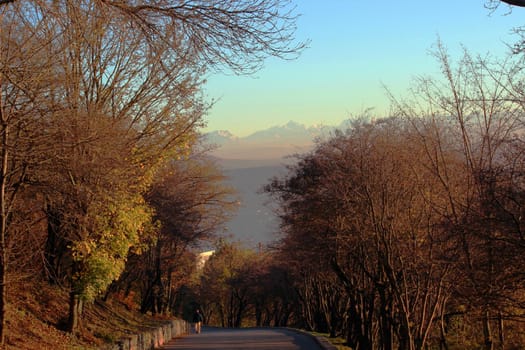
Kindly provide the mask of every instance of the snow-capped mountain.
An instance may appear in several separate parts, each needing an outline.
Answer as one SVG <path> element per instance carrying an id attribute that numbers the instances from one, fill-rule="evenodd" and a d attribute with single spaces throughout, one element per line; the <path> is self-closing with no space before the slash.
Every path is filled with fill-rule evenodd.
<path id="1" fill-rule="evenodd" d="M 256 132 L 246 137 L 247 140 L 254 141 L 267 141 L 271 140 L 272 142 L 279 141 L 286 143 L 296 141 L 304 143 L 312 143 L 315 138 L 320 136 L 331 128 L 320 126 L 315 126 L 307 127 L 303 124 L 291 121 L 282 126 L 274 126 L 268 129 Z"/>
<path id="2" fill-rule="evenodd" d="M 307 127 L 303 124 L 291 121 L 286 124 L 281 126 L 274 126 L 267 129 L 258 131 L 245 137 L 237 137 L 228 131 L 223 130 L 211 132 L 205 135 L 208 143 L 218 148 L 212 154 L 223 159 L 244 159 L 248 160 L 279 159 L 292 154 L 301 153 L 311 149 L 316 139 L 319 138 L 328 137 L 330 133 L 335 127 L 324 126 L 320 125 Z"/>
<path id="3" fill-rule="evenodd" d="M 207 143 L 208 143 L 216 145 L 221 145 L 237 141 L 239 138 L 234 135 L 230 132 L 226 130 L 216 130 L 218 131 L 213 131 L 208 133 L 205 135 Z"/>

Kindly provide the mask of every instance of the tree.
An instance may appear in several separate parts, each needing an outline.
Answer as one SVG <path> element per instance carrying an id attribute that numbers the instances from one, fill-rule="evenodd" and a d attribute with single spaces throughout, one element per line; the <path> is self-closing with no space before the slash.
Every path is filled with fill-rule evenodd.
<path id="1" fill-rule="evenodd" d="M 94 117 L 87 119 L 80 117 L 69 125 L 62 128 L 60 152 L 55 153 L 55 161 L 41 175 L 40 181 L 46 200 L 46 211 L 53 223 L 49 228 L 46 254 L 54 269 L 52 278 L 63 283 L 70 288 L 70 329 L 76 331 L 80 324 L 82 305 L 85 301 L 92 301 L 96 296 L 100 295 L 113 280 L 118 278 L 123 269 L 130 249 L 138 249 L 139 244 L 149 234 L 152 214 L 137 188 L 136 179 L 128 176 L 134 174 L 134 167 L 125 160 L 130 158 L 130 154 L 122 143 L 125 139 L 114 128 L 101 126 L 106 124 L 97 124 Z"/>
<path id="2" fill-rule="evenodd" d="M 156 1 L 144 0 L 139 2 L 104 0 L 96 1 L 84 0 L 82 8 L 95 8 L 103 14 L 105 23 L 121 23 L 124 27 L 141 35 L 143 40 L 151 47 L 168 45 L 172 48 L 171 54 L 183 56 L 197 56 L 203 66 L 232 70 L 237 73 L 249 73 L 261 68 L 265 58 L 271 56 L 288 59 L 294 58 L 306 47 L 307 43 L 295 41 L 295 33 L 297 16 L 290 0 L 260 0 L 256 2 L 245 0 L 226 1 L 218 0 L 198 0 L 183 2 L 168 0 Z M 41 9 L 46 16 L 56 16 L 60 20 L 61 13 L 57 9 L 64 8 L 67 2 L 61 3 L 44 0 L 30 0 L 30 4 Z M 20 2 L 17 0 L 0 1 L 0 6 L 6 7 Z"/>
<path id="3" fill-rule="evenodd" d="M 439 217 L 433 216 L 433 209 L 428 199 L 437 195 L 432 176 L 425 170 L 426 166 L 420 162 L 422 149 L 414 141 L 410 125 L 401 119 L 391 118 L 372 123 L 357 122 L 345 133 L 335 134 L 333 138 L 319 144 L 313 152 L 302 157 L 298 164 L 284 180 L 274 182 L 270 188 L 281 202 L 281 216 L 286 235 L 284 241 L 287 251 L 294 251 L 304 268 L 316 271 L 331 270 L 349 303 L 341 305 L 329 300 L 332 308 L 350 316 L 344 330 L 349 345 L 355 348 L 371 348 L 375 343 L 385 349 L 391 349 L 396 345 L 402 349 L 419 349 L 425 346 L 434 327 L 434 322 L 450 292 L 449 270 L 452 263 L 444 259 L 446 249 L 444 231 L 439 228 Z M 326 322 L 338 319 L 328 314 L 325 318 Z M 327 307 L 321 304 L 320 311 Z M 308 288 L 318 294 L 315 288 Z M 310 273 L 309 279 L 316 276 Z"/>
<path id="4" fill-rule="evenodd" d="M 72 311 L 81 308 L 82 298 L 91 301 L 96 294 L 87 292 L 98 284 L 97 293 L 101 293 L 123 271 L 128 252 L 102 253 L 102 242 L 109 243 L 101 232 L 105 229 L 97 224 L 107 220 L 103 215 L 108 215 L 113 225 L 119 225 L 113 217 L 123 210 L 130 214 L 135 210 L 145 212 L 139 200 L 132 197 L 143 195 L 152 182 L 153 176 L 165 157 L 171 157 L 192 145 L 203 113 L 202 105 L 195 96 L 200 80 L 196 78 L 198 71 L 187 57 L 166 57 L 169 46 L 158 46 L 149 49 L 142 44 L 140 36 L 132 32 L 119 30 L 123 24 L 118 22 L 107 23 L 107 18 L 94 6 L 68 4 L 64 8 L 63 33 L 67 48 L 60 67 L 65 76 L 62 102 L 71 126 L 64 128 L 55 168 L 51 169 L 48 178 L 58 180 L 52 188 L 63 192 L 49 194 L 50 212 L 59 213 L 63 222 L 59 236 L 73 249 L 66 253 L 70 265 L 64 269 L 72 287 L 71 296 L 70 329 L 75 330 L 80 313 Z M 128 233 L 122 243 L 130 248 L 140 243 L 140 236 Z M 135 227 L 139 228 L 149 220 L 147 215 L 127 216 L 138 221 Z M 100 265 L 104 256 L 108 265 L 119 271 L 107 275 Z M 110 276 L 103 284 L 97 283 L 96 274 Z M 94 252 L 100 253 L 97 265 L 90 263 Z M 118 265 L 110 259 L 119 256 Z M 126 208 L 130 204 L 137 204 L 136 208 Z M 117 206 L 105 209 L 116 202 Z M 87 248 L 91 254 L 83 254 Z"/>
<path id="5" fill-rule="evenodd" d="M 15 240 L 20 240 L 21 234 L 34 228 L 30 219 L 21 217 L 24 199 L 23 192 L 27 197 L 27 188 L 35 179 L 37 168 L 49 161 L 45 155 L 49 148 L 47 134 L 47 115 L 56 109 L 46 98 L 54 88 L 54 81 L 52 77 L 53 55 L 58 52 L 45 48 L 49 39 L 46 20 L 39 17 L 38 9 L 28 7 L 26 13 L 19 8 L 15 8 L 11 11 L 6 7 L 0 7 L 0 131 L 1 135 L 0 200 L 0 344 L 3 344 L 5 336 L 5 314 L 7 299 L 7 273 L 9 265 L 10 248 Z"/>
<path id="6" fill-rule="evenodd" d="M 521 233 L 519 218 L 522 188 L 515 172 L 521 162 L 514 147 L 521 143 L 521 133 L 523 126 L 523 107 L 521 103 L 521 89 L 516 89 L 520 68 L 511 60 L 505 63 L 494 62 L 487 58 L 473 57 L 466 53 L 458 65 L 454 68 L 442 45 L 438 44 L 437 56 L 444 74 L 444 80 L 422 78 L 418 90 L 417 101 L 408 106 L 401 106 L 400 113 L 413 119 L 416 114 L 434 122 L 441 119 L 449 132 L 433 128 L 433 139 L 422 139 L 433 172 L 448 199 L 438 209 L 454 243 L 460 270 L 467 282 L 456 286 L 455 293 L 463 298 L 464 303 L 478 310 L 485 349 L 493 349 L 496 340 L 492 331 L 495 319 L 499 318 L 500 346 L 505 346 L 502 331 L 503 319 L 512 319 L 517 316 L 512 314 L 521 306 L 520 298 L 516 293 L 516 287 L 523 283 L 517 272 L 523 268 L 519 263 L 521 246 L 513 244 Z M 445 149 L 453 149 L 461 163 L 443 162 Z M 414 107 L 424 105 L 429 114 Z M 509 300 L 515 300 L 515 304 L 510 306 Z"/>
<path id="7" fill-rule="evenodd" d="M 16 207 L 16 195 L 26 184 L 45 196 L 49 225 L 46 255 L 54 278 L 65 277 L 72 289 L 70 327 L 75 328 L 82 298 L 90 299 L 120 273 L 130 247 L 137 243 L 137 235 L 148 215 L 140 196 L 149 183 L 156 166 L 164 157 L 189 147 L 192 138 L 196 138 L 195 128 L 199 126 L 203 107 L 196 94 L 199 79 L 192 79 L 200 72 L 177 59 L 177 66 L 154 64 L 165 57 L 158 46 L 155 59 L 144 53 L 135 34 L 117 29 L 120 24 L 115 21 L 109 27 L 98 14 L 87 20 L 94 9 L 83 3 L 54 8 L 52 15 L 44 16 L 40 6 L 19 2 L 2 8 L 3 31 L 2 92 L 2 117 L 4 121 L 4 192 L 3 203 L 5 224 L 2 236 L 5 242 L 12 209 Z M 7 265 L 5 243 L 2 250 L 4 272 Z M 16 239 L 13 228 L 9 238 Z M 132 218 L 139 222 L 123 222 Z M 121 210 L 131 215 L 125 218 Z M 104 257 L 106 266 L 100 266 Z M 119 242 L 111 241 L 118 236 Z"/>
<path id="8" fill-rule="evenodd" d="M 289 259 L 282 259 L 276 252 L 260 250 L 258 256 L 247 277 L 248 283 L 251 287 L 250 295 L 250 299 L 254 312 L 256 326 L 263 326 L 286 327 L 293 325 L 295 327 L 301 326 L 297 319 L 298 310 L 300 306 L 293 277 L 289 270 Z"/>
<path id="9" fill-rule="evenodd" d="M 71 293 L 80 295 L 92 288 L 101 291 L 106 284 L 88 277 L 88 268 L 98 268 L 88 260 L 97 258 L 90 254 L 95 246 L 104 256 L 126 260 L 118 247 L 111 253 L 101 246 L 107 243 L 104 232 L 108 225 L 114 230 L 119 228 L 124 222 L 108 220 L 107 216 L 121 218 L 119 210 L 126 210 L 122 202 L 135 203 L 133 210 L 144 211 L 143 202 L 132 193 L 144 194 L 151 183 L 157 169 L 168 160 L 186 153 L 193 145 L 207 107 L 199 93 L 202 77 L 209 68 L 230 69 L 237 73 L 251 72 L 260 67 L 265 56 L 292 58 L 306 46 L 302 43 L 295 44 L 294 35 L 296 17 L 288 1 L 266 0 L 255 3 L 248 1 L 195 1 L 182 3 L 173 1 L 135 2 L 82 0 L 78 1 L 0 1 L 3 17 L 15 31 L 2 31 L 11 38 L 1 43 L 10 47 L 18 40 L 19 47 L 31 45 L 34 54 L 21 56 L 29 51 L 2 51 L 10 54 L 2 64 L 1 84 L 3 93 L 2 112 L 4 142 L 2 187 L 6 196 L 1 196 L 5 233 L 9 218 L 7 196 L 17 191 L 16 181 L 8 183 L 10 145 L 8 119 L 11 106 L 20 106 L 22 96 L 26 105 L 36 110 L 31 116 L 45 116 L 45 123 L 36 128 L 50 146 L 44 153 L 53 164 L 44 164 L 34 181 L 45 196 L 49 225 L 46 255 L 55 276 L 65 276 L 73 286 L 79 281 L 82 291 L 74 287 Z M 26 84 L 13 78 L 19 74 L 39 71 Z M 129 234 L 127 246 L 138 245 L 137 236 Z M 21 164 L 28 165 L 34 154 L 21 156 Z M 128 227 L 140 228 L 142 223 L 137 222 Z M 6 253 L 0 239 L 0 253 Z M 39 84 L 35 79 L 45 76 Z M 68 246 L 75 249 L 64 252 Z M 6 266 L 5 255 L 1 265 Z"/>
<path id="10" fill-rule="evenodd" d="M 155 239 L 150 243 L 146 254 L 147 260 L 137 257 L 141 263 L 141 268 L 131 267 L 136 274 L 139 270 L 143 275 L 141 293 L 142 301 L 141 306 L 142 312 L 167 313 L 171 311 L 178 286 L 172 277 L 177 272 L 181 258 L 192 248 L 199 246 L 203 242 L 212 240 L 217 232 L 220 232 L 231 213 L 236 207 L 236 197 L 233 189 L 225 184 L 225 177 L 213 162 L 197 153 L 187 159 L 174 160 L 158 173 L 154 182 L 145 197 L 150 206 L 155 210 L 154 220 L 156 225 Z"/>
<path id="11" fill-rule="evenodd" d="M 218 324 L 223 327 L 241 327 L 247 316 L 249 311 L 253 306 L 252 292 L 255 287 L 253 284 L 253 273 L 258 265 L 259 261 L 256 253 L 249 249 L 242 248 L 239 244 L 235 243 L 220 242 L 214 253 L 206 263 L 199 282 L 197 297 L 198 304 L 210 307 L 213 310 L 204 310 L 207 314 L 211 316 L 209 322 L 212 324 Z"/>

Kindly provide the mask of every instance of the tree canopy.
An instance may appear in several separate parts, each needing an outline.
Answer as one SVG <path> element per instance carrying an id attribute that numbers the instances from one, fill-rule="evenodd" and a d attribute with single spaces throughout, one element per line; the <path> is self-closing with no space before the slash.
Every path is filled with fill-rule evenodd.
<path id="1" fill-rule="evenodd" d="M 152 267 L 146 260 L 153 257 L 166 263 L 151 287 L 172 292 L 163 283 L 174 275 L 178 260 L 187 259 L 187 250 L 199 240 L 211 237 L 214 230 L 220 230 L 229 207 L 230 190 L 221 185 L 222 175 L 212 165 L 188 160 L 200 151 L 200 128 L 205 125 L 205 115 L 211 104 L 201 91 L 207 73 L 213 70 L 226 70 L 239 74 L 251 73 L 260 68 L 265 58 L 272 56 L 287 59 L 295 58 L 307 44 L 294 39 L 297 16 L 289 0 L 188 1 L 34 0 L 0 0 L 0 224 L 0 343 L 4 342 L 7 275 L 13 247 L 22 248 L 21 237 L 37 236 L 38 249 L 46 260 L 40 271 L 50 282 L 70 289 L 69 329 L 74 332 L 81 326 L 82 304 L 102 295 L 127 270 L 129 258 L 145 253 L 143 266 Z M 33 225 L 38 219 L 25 220 L 21 215 L 36 207 L 36 214 L 48 227 Z M 170 305 L 158 296 L 154 298 L 142 297 L 158 304 Z"/>

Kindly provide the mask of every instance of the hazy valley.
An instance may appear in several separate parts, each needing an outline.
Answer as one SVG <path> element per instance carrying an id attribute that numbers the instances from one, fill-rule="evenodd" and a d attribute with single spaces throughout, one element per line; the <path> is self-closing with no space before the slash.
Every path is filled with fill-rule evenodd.
<path id="1" fill-rule="evenodd" d="M 269 183 L 272 178 L 286 173 L 286 165 L 295 162 L 294 155 L 304 153 L 310 150 L 318 138 L 325 138 L 337 128 L 333 126 L 307 126 L 291 121 L 286 124 L 259 131 L 245 137 L 238 137 L 225 130 L 211 132 L 206 135 L 208 143 L 217 147 L 212 153 L 229 178 L 231 186 L 238 190 L 241 204 L 237 212 L 227 226 L 227 234 L 231 239 L 241 241 L 250 246 L 256 246 L 259 242 L 264 244 L 278 239 L 278 220 L 269 202 L 269 197 L 261 191 L 263 186 Z M 344 123 L 337 127 L 338 129 L 344 127 Z"/>

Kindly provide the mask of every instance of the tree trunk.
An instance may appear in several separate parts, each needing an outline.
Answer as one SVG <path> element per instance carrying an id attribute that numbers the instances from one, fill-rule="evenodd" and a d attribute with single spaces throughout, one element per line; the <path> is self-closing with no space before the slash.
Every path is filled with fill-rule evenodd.
<path id="1" fill-rule="evenodd" d="M 449 350 L 447 338 L 447 332 L 444 313 L 443 310 L 440 319 L 440 350 Z"/>
<path id="2" fill-rule="evenodd" d="M 378 292 L 380 304 L 379 324 L 381 331 L 381 341 L 384 350 L 393 350 L 393 335 L 392 326 L 390 320 L 392 318 L 391 311 L 393 308 L 389 299 L 386 295 L 386 287 L 383 285 L 378 286 Z"/>
<path id="3" fill-rule="evenodd" d="M 83 309 L 83 302 L 79 294 L 75 291 L 71 291 L 70 294 L 69 307 L 69 311 L 68 330 L 72 333 L 77 332 L 81 327 L 81 321 Z"/>
<path id="4" fill-rule="evenodd" d="M 503 316 L 501 312 L 500 311 L 498 316 L 499 340 L 499 349 L 504 349 L 505 347 L 505 333 Z"/>
<path id="5" fill-rule="evenodd" d="M 256 327 L 261 327 L 262 325 L 262 307 L 260 302 L 256 302 L 255 305 L 255 313 L 256 323 Z"/>
<path id="6" fill-rule="evenodd" d="M 164 301 L 164 288 L 162 280 L 162 262 L 161 257 L 162 249 L 162 245 L 159 236 L 159 240 L 156 245 L 155 250 L 154 276 L 152 290 L 152 300 L 151 302 L 153 306 L 152 310 L 153 314 L 161 314 L 163 309 Z"/>
<path id="7" fill-rule="evenodd" d="M 8 160 L 8 146 L 9 130 L 6 116 L 4 113 L 0 95 L 0 118 L 2 125 L 2 162 L 0 178 L 0 348 L 5 343 L 5 318 L 7 298 L 6 287 L 7 258 L 6 245 L 7 219 L 7 201 L 6 190 L 7 182 Z M 2 85 L 1 76 L 0 77 L 0 90 Z"/>
<path id="8" fill-rule="evenodd" d="M 52 205 L 47 204 L 45 210 L 48 225 L 47 226 L 47 235 L 44 252 L 45 265 L 47 269 L 48 279 L 51 284 L 59 284 L 61 280 L 64 276 L 61 267 L 64 254 L 67 250 L 67 243 L 61 235 L 60 229 L 61 221 L 60 213 L 51 206 Z"/>
<path id="9" fill-rule="evenodd" d="M 173 272 L 171 267 L 170 267 L 167 272 L 167 278 L 165 290 L 164 306 L 163 309 L 162 314 L 167 315 L 171 315 L 172 313 L 172 307 L 174 304 L 174 293 L 172 289 L 172 274 Z"/>
<path id="10" fill-rule="evenodd" d="M 493 350 L 493 344 L 491 327 L 490 322 L 490 314 L 489 310 L 485 310 L 483 317 L 483 325 L 484 345 L 484 349 L 487 350 Z"/>

